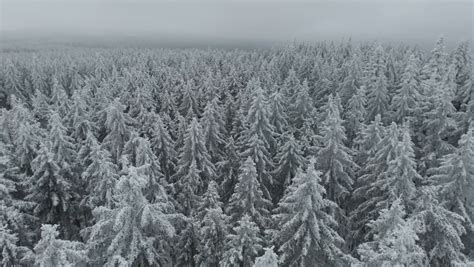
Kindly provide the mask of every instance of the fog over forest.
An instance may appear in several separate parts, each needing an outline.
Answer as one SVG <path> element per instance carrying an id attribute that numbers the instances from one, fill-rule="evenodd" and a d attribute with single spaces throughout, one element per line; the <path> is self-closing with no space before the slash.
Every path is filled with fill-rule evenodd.
<path id="1" fill-rule="evenodd" d="M 351 38 L 356 41 L 379 40 L 400 43 L 416 44 L 428 48 L 442 33 L 449 42 L 447 46 L 451 47 L 463 40 L 472 38 L 473 13 L 473 1 L 354 1 L 350 0 L 324 1 L 179 1 L 83 1 L 71 0 L 67 1 L 3 0 L 0 3 L 2 40 L 19 39 L 39 39 L 43 41 L 60 42 L 72 41 L 110 44 L 131 43 L 135 44 L 144 43 L 173 47 L 214 46 L 245 47 L 254 47 L 295 40 L 299 42 L 334 41 Z"/>

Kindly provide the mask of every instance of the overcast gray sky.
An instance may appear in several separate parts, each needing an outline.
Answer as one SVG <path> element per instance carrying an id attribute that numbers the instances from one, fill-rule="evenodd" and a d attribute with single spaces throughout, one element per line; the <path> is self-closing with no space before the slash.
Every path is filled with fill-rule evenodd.
<path id="1" fill-rule="evenodd" d="M 422 1 L 418 0 L 406 1 L 387 0 L 375 1 L 338 0 L 334 1 L 272 1 L 268 0 L 252 1 L 223 0 L 219 1 L 155 1 L 65 0 L 61 1 L 31 0 L 0 0 L 1 17 L 0 26 L 4 39 L 10 33 L 19 33 L 49 36 L 65 34 L 77 36 L 115 36 L 185 41 L 194 40 L 202 41 L 249 42 L 278 42 L 295 40 L 300 41 L 339 40 L 350 37 L 356 40 L 368 40 L 373 39 L 422 44 L 432 44 L 439 35 L 443 34 L 449 43 L 455 44 L 464 39 L 472 39 L 473 31 L 473 0 L 459 1 Z"/>

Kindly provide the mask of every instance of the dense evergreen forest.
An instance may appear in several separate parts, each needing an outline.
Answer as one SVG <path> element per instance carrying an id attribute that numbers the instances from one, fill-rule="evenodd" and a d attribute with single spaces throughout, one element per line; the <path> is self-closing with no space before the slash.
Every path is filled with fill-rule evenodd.
<path id="1" fill-rule="evenodd" d="M 466 266 L 474 261 L 474 94 L 470 43 L 463 42 L 448 52 L 441 37 L 430 52 L 404 45 L 397 46 L 373 42 L 357 44 L 352 42 L 285 45 L 271 48 L 250 50 L 111 48 L 71 47 L 25 51 L 4 51 L 0 60 L 0 87 L 3 99 L 0 111 L 0 254 L 2 266 L 389 266 Z"/>

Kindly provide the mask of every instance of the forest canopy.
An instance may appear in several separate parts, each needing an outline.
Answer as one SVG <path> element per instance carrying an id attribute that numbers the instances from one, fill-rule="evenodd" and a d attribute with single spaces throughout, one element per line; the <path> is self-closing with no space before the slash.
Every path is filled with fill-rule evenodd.
<path id="1" fill-rule="evenodd" d="M 462 42 L 452 51 L 446 51 L 444 38 L 439 38 L 430 53 L 407 45 L 392 46 L 377 42 L 357 43 L 352 42 L 304 44 L 295 43 L 266 49 L 245 50 L 70 47 L 3 51 L 0 60 L 0 233 L 1 265 L 72 266 L 455 266 L 474 262 L 474 88 L 470 43 Z"/>

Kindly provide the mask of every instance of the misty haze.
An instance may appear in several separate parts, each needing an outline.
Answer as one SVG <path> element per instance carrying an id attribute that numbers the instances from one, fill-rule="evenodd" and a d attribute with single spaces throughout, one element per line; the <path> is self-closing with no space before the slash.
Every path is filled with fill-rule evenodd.
<path id="1" fill-rule="evenodd" d="M 0 266 L 111 266 L 205 266 L 267 267 L 290 266 L 364 266 L 474 266 L 474 71 L 472 65 L 473 1 L 340 0 L 322 1 L 224 0 L 220 1 L 0 0 Z"/>

